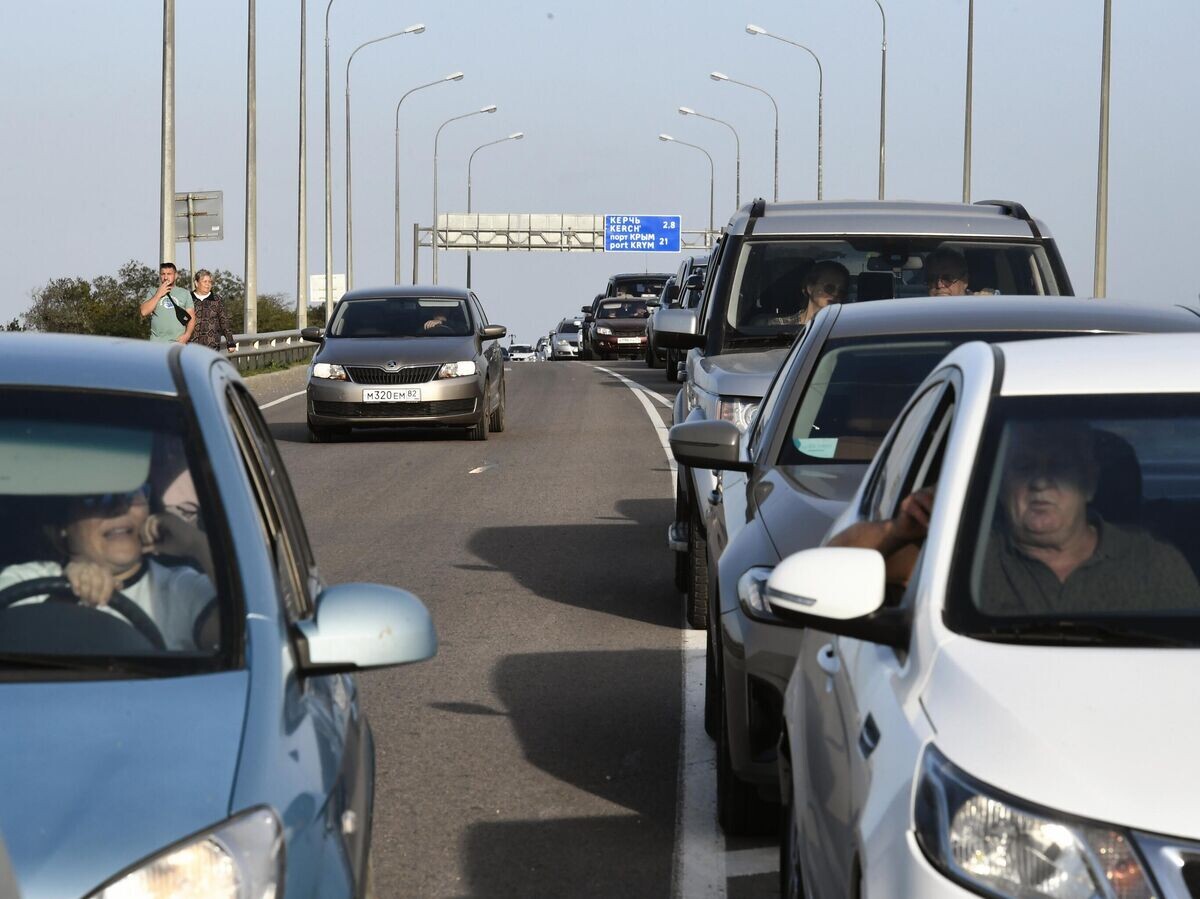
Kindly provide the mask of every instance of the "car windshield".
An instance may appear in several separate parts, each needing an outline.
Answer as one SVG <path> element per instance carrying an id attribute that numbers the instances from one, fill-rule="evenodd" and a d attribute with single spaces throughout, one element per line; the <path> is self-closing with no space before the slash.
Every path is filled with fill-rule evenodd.
<path id="1" fill-rule="evenodd" d="M 804 286 L 811 269 L 819 276 L 849 284 L 843 303 L 930 295 L 930 280 L 941 276 L 940 288 L 958 292 L 1024 295 L 1048 295 L 1060 292 L 1044 250 L 1034 243 L 870 236 L 835 240 L 803 239 L 746 240 L 736 264 L 727 318 L 732 337 L 759 338 L 793 334 L 799 329 L 808 302 Z M 814 269 L 818 263 L 833 263 Z"/>
<path id="2" fill-rule="evenodd" d="M 669 275 L 645 276 L 634 279 L 616 279 L 613 284 L 612 295 L 617 296 L 629 296 L 649 298 L 656 297 L 660 295 Z"/>
<path id="3" fill-rule="evenodd" d="M 466 300 L 454 298 L 388 297 L 384 298 L 364 298 L 344 301 L 338 306 L 327 334 L 332 337 L 345 338 L 393 338 L 467 336 L 472 333 Z"/>
<path id="4" fill-rule="evenodd" d="M 229 634 L 237 618 L 232 607 L 230 561 L 221 557 L 219 506 L 213 502 L 178 400 L 4 389 L 0 394 L 0 509 L 0 663 L 6 670 L 40 659 L 38 666 L 127 672 L 211 670 L 224 664 L 236 639 Z"/>
<path id="5" fill-rule="evenodd" d="M 617 301 L 606 301 L 601 303 L 596 316 L 599 319 L 612 319 L 645 318 L 648 314 L 648 308 L 644 300 L 629 299 Z"/>
<path id="6" fill-rule="evenodd" d="M 580 329 L 579 325 L 574 323 L 569 322 L 561 324 L 558 329 L 558 333 L 563 333 L 567 334 L 574 333 L 578 333 Z"/>
<path id="7" fill-rule="evenodd" d="M 956 344 L 971 336 L 957 338 L 862 339 L 827 342 L 792 419 L 790 434 L 781 451 L 779 465 L 794 465 L 814 463 L 862 463 L 870 460 L 914 389 Z"/>
<path id="8" fill-rule="evenodd" d="M 1200 528 L 1200 396 L 1007 397 L 994 402 L 963 516 L 946 618 L 952 628 L 984 639 L 1078 644 L 1200 645 Z"/>
<path id="9" fill-rule="evenodd" d="M 509 347 L 509 353 L 531 353 L 533 348 L 528 345 L 513 345 Z"/>

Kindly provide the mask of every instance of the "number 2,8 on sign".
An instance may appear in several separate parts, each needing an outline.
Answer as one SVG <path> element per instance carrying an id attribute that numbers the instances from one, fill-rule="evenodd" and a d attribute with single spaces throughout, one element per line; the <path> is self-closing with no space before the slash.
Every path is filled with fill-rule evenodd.
<path id="1" fill-rule="evenodd" d="M 662 223 L 662 230 L 673 230 L 677 227 L 677 223 L 673 221 L 668 220 L 664 220 Z"/>

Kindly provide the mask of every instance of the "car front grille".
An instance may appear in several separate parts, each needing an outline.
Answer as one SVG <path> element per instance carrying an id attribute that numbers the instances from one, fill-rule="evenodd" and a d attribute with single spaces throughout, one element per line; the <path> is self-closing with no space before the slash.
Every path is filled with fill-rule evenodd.
<path id="1" fill-rule="evenodd" d="M 352 381 L 362 384 L 379 385 L 390 385 L 423 383 L 431 381 L 437 373 L 438 365 L 405 366 L 395 371 L 389 371 L 382 368 L 361 366 L 346 366 L 346 370 Z"/>
<path id="2" fill-rule="evenodd" d="M 374 418 L 419 418 L 471 413 L 476 409 L 476 398 L 465 398 L 449 400 L 420 402 L 380 403 L 354 403 L 314 401 L 313 406 L 316 415 L 369 419 Z"/>

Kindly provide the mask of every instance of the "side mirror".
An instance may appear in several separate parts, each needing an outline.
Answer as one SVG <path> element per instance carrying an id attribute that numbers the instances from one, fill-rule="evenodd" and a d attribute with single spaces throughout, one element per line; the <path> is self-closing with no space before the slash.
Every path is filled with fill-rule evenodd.
<path id="1" fill-rule="evenodd" d="M 649 309 L 653 309 L 658 308 L 662 305 L 658 299 L 646 299 L 646 307 Z"/>
<path id="2" fill-rule="evenodd" d="M 301 338 L 306 341 L 310 342 L 319 343 L 323 340 L 324 334 L 324 329 L 316 327 L 307 327 L 301 330 Z"/>
<path id="3" fill-rule="evenodd" d="M 299 642 L 301 667 L 306 673 L 323 674 L 400 665 L 427 660 L 437 653 L 437 638 L 430 615 L 420 600 L 406 591 L 382 585 L 363 583 L 350 583 L 327 588 L 317 597 L 315 616 L 296 625 L 303 639 Z"/>
<path id="4" fill-rule="evenodd" d="M 774 569 L 767 582 L 765 594 L 772 611 L 787 623 L 899 648 L 908 647 L 911 627 L 910 612 L 902 609 L 885 609 L 886 569 L 883 556 L 877 550 L 846 547 L 821 547 L 800 552 L 787 557 Z"/>
<path id="5" fill-rule="evenodd" d="M 506 336 L 507 330 L 505 326 L 495 325 L 486 325 L 480 331 L 480 335 L 482 339 L 487 340 L 500 339 Z"/>
<path id="6" fill-rule="evenodd" d="M 659 313 L 655 326 L 656 345 L 663 348 L 679 349 L 683 350 L 703 346 L 705 341 L 704 336 L 698 333 L 698 311 L 694 309 L 676 308 L 666 308 Z"/>
<path id="7" fill-rule="evenodd" d="M 699 290 L 703 289 L 704 283 L 704 274 L 700 272 L 693 272 L 686 280 L 684 284 L 684 289 L 689 290 Z"/>
<path id="8" fill-rule="evenodd" d="M 591 305 L 583 305 L 580 310 L 585 314 L 590 314 L 592 307 Z"/>
<path id="9" fill-rule="evenodd" d="M 699 420 L 691 422 L 684 422 L 670 428 L 669 437 L 672 452 L 678 462 L 693 468 L 738 471 L 752 471 L 752 463 L 741 456 L 741 433 L 733 423 L 725 420 Z"/>

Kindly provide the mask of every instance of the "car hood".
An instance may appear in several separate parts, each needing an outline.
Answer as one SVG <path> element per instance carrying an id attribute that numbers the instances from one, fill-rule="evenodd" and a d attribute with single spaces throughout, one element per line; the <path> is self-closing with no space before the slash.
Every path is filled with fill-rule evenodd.
<path id="1" fill-rule="evenodd" d="M 477 353 L 475 336 L 461 336 L 398 338 L 328 338 L 314 357 L 314 361 L 343 364 L 380 365 L 393 361 L 401 365 L 438 363 L 470 360 L 476 358 Z"/>
<path id="2" fill-rule="evenodd" d="M 248 679 L 246 671 L 177 678 L 49 683 L 5 683 L 0 686 L 0 797 L 0 825 L 24 899 L 85 895 L 120 871 L 184 837 L 228 817 L 244 724 Z"/>
<path id="3" fill-rule="evenodd" d="M 833 522 L 844 510 L 855 494 L 868 466 L 862 464 L 822 465 L 777 466 L 757 485 L 755 499 L 765 528 L 781 559 L 802 550 L 819 546 Z"/>
<path id="4" fill-rule="evenodd" d="M 697 385 L 719 396 L 735 396 L 760 398 L 764 396 L 776 372 L 788 354 L 790 348 L 779 348 L 760 352 L 746 353 L 730 353 L 701 357 L 698 364 Z"/>
<path id="5" fill-rule="evenodd" d="M 1200 720 L 1188 710 L 1194 707 L 1195 673 L 1200 662 L 1200 650 L 1082 647 L 1020 646 L 955 637 L 940 647 L 922 697 L 942 753 L 967 773 L 1010 794 L 1048 808 L 1110 824 L 1200 840 L 1200 822 L 1194 811 L 1200 800 Z"/>

